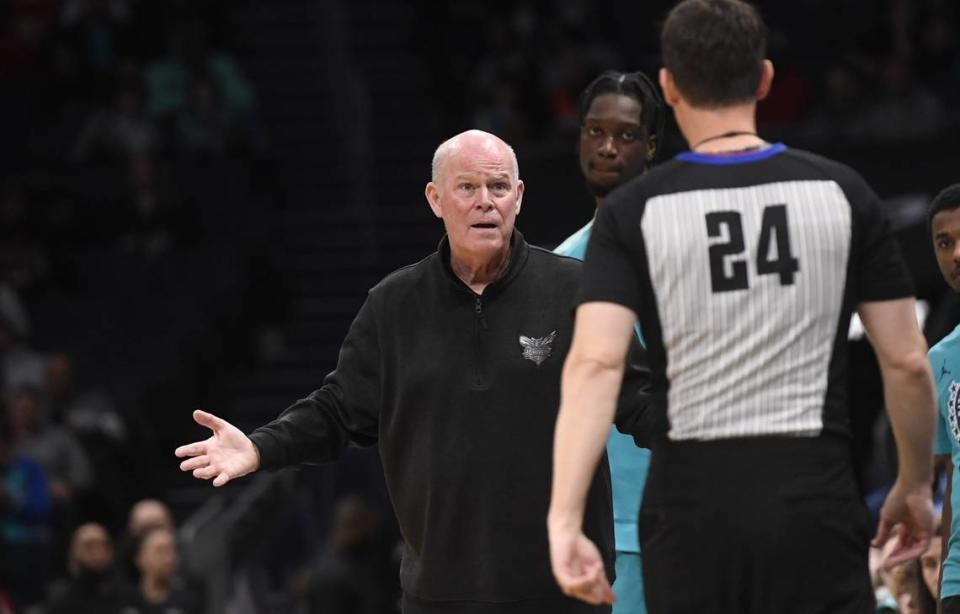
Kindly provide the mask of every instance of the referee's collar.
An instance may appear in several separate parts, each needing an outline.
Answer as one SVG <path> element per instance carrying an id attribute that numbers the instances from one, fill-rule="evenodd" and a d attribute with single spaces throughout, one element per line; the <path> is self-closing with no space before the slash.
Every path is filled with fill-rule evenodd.
<path id="1" fill-rule="evenodd" d="M 707 153 L 685 152 L 676 155 L 676 159 L 693 163 L 719 166 L 745 164 L 765 160 L 770 158 L 783 152 L 787 149 L 785 144 L 778 142 L 771 145 L 765 149 L 740 153 L 711 154 Z"/>

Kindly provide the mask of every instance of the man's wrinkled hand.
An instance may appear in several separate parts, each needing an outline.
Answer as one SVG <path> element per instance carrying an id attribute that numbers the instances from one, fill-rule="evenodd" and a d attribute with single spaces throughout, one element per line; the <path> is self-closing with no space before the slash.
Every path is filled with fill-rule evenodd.
<path id="1" fill-rule="evenodd" d="M 191 471 L 194 477 L 206 480 L 213 478 L 213 485 L 219 488 L 230 481 L 256 471 L 260 465 L 259 452 L 251 440 L 240 430 L 228 422 L 212 414 L 197 409 L 192 415 L 197 423 L 210 429 L 214 433 L 206 440 L 185 445 L 176 449 L 175 454 L 179 458 L 189 457 L 179 465 L 182 471 Z"/>

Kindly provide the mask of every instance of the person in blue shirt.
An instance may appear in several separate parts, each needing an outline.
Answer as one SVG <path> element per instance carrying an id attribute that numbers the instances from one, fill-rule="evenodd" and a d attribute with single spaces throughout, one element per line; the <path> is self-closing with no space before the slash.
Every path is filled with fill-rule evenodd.
<path id="1" fill-rule="evenodd" d="M 14 450 L 11 428 L 6 415 L 0 410 L 0 589 L 6 589 L 15 611 L 42 600 L 46 582 L 46 570 L 49 565 L 51 534 L 51 513 L 52 509 L 48 481 L 43 469 L 38 462 Z M 0 612 L 4 600 L 0 596 Z"/>
<path id="2" fill-rule="evenodd" d="M 942 518 L 943 559 L 940 594 L 944 614 L 960 613 L 960 522 L 955 514 L 960 508 L 960 488 L 956 482 L 960 475 L 955 469 L 960 463 L 960 325 L 929 350 L 928 354 L 936 384 L 938 403 L 938 425 L 934 451 L 938 461 L 947 467 L 947 491 L 944 498 Z M 956 292 L 960 292 L 960 184 L 954 184 L 940 192 L 931 203 L 928 216 L 934 252 L 945 281 Z"/>
<path id="3" fill-rule="evenodd" d="M 592 81 L 581 95 L 579 157 L 581 170 L 599 208 L 607 194 L 619 185 L 644 172 L 655 157 L 662 131 L 664 114 L 661 98 L 654 84 L 641 72 L 628 73 L 606 71 Z M 617 597 L 612 614 L 642 614 L 646 613 L 638 532 L 638 516 L 650 458 L 650 450 L 637 447 L 632 437 L 611 429 L 607 444 L 613 490 L 617 579 L 613 587 Z M 593 219 L 558 246 L 554 252 L 583 260 L 593 224 Z M 637 334 L 643 340 L 638 326 Z"/>

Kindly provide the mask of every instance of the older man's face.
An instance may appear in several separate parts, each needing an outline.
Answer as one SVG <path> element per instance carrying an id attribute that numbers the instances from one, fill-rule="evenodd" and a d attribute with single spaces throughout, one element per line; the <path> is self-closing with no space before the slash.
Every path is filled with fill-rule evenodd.
<path id="1" fill-rule="evenodd" d="M 464 138 L 460 146 L 448 156 L 442 165 L 437 183 L 431 182 L 427 188 L 427 196 L 434 213 L 442 218 L 454 254 L 492 257 L 508 247 L 516 217 L 520 209 L 524 184 L 516 179 L 512 158 L 508 150 L 500 144 L 490 139 L 479 139 L 468 136 Z"/>

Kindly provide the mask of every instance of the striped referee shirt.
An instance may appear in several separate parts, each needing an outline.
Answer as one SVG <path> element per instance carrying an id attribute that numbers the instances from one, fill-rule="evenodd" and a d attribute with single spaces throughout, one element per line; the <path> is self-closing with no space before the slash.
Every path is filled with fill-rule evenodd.
<path id="1" fill-rule="evenodd" d="M 664 431 L 670 440 L 710 440 L 768 435 L 815 436 L 824 433 L 850 434 L 845 390 L 846 336 L 852 311 L 859 303 L 912 296 L 912 285 L 877 196 L 857 173 L 842 164 L 777 143 L 761 151 L 730 155 L 683 154 L 612 192 L 599 210 L 587 254 L 582 291 L 582 302 L 600 301 L 621 304 L 637 313 L 646 339 L 654 393 Z"/>

